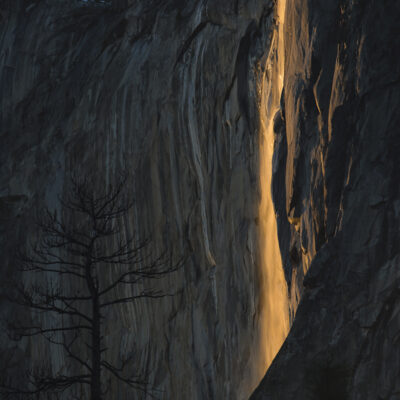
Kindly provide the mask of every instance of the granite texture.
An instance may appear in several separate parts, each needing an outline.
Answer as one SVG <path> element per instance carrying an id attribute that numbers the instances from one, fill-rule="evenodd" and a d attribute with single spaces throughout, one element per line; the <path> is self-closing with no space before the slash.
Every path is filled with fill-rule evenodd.
<path id="1" fill-rule="evenodd" d="M 263 88 L 272 86 L 278 70 L 274 63 L 285 57 L 283 89 L 280 106 L 273 119 L 275 135 L 272 188 L 282 262 L 288 287 L 291 329 L 287 340 L 251 399 L 301 399 L 395 400 L 400 397 L 400 285 L 400 194 L 399 190 L 400 62 L 400 5 L 394 0 L 286 0 L 284 55 L 275 48 L 278 18 L 272 1 L 120 0 L 111 7 L 102 3 L 58 0 L 4 0 L 0 2 L 0 165 L 0 237 L 2 282 L 19 276 L 15 269 L 14 248 L 36 237 L 33 215 L 45 206 L 62 213 L 57 197 L 68 192 L 68 177 L 72 173 L 88 177 L 98 188 L 113 182 L 121 168 L 131 172 L 127 190 L 137 202 L 126 220 L 126 229 L 144 237 L 151 235 L 154 254 L 170 248 L 177 259 L 183 254 L 188 258 L 183 270 L 160 282 L 160 290 L 177 290 L 181 294 L 158 301 L 137 302 L 114 312 L 104 332 L 111 361 L 135 349 L 137 356 L 129 368 L 149 375 L 149 385 L 163 399 L 247 399 L 261 378 L 263 354 L 262 307 L 259 226 L 260 181 L 260 121 L 273 111 L 262 108 Z M 17 377 L 22 367 L 48 365 L 55 370 L 72 368 L 61 351 L 49 350 L 44 343 L 24 341 L 15 346 L 1 333 L 1 370 Z M 147 396 L 114 383 L 108 399 L 139 399 Z M 12 318 L 15 309 L 4 299 L 8 288 L 2 285 L 0 299 L 1 320 Z"/>
<path id="2" fill-rule="evenodd" d="M 130 370 L 148 374 L 149 388 L 158 390 L 157 397 L 165 399 L 246 399 L 260 380 L 259 351 L 260 299 L 257 227 L 259 193 L 259 120 L 258 87 L 261 67 L 268 52 L 273 23 L 273 1 L 245 0 L 179 1 L 133 1 L 127 9 L 123 0 L 113 8 L 101 3 L 58 0 L 2 0 L 0 4 L 0 164 L 0 219 L 1 272 L 4 277 L 16 276 L 13 248 L 35 237 L 34 213 L 45 206 L 62 213 L 57 197 L 68 192 L 68 178 L 71 173 L 86 177 L 99 187 L 112 183 L 120 170 L 125 168 L 131 173 L 127 191 L 136 199 L 135 209 L 126 220 L 126 229 L 144 237 L 151 235 L 154 254 L 171 248 L 177 259 L 183 254 L 188 258 L 182 271 L 160 282 L 160 289 L 182 291 L 179 295 L 161 300 L 137 302 L 115 312 L 104 333 L 109 349 L 107 355 L 112 361 L 134 349 L 137 355 Z M 43 342 L 21 342 L 17 346 L 2 338 L 2 367 L 6 364 L 8 373 L 18 375 L 20 366 L 50 365 L 54 371 L 71 367 L 61 351 L 47 348 Z M 145 395 L 113 383 L 108 399 L 140 399 Z M 14 310 L 1 296 L 0 307 L 3 318 L 10 319 Z"/>

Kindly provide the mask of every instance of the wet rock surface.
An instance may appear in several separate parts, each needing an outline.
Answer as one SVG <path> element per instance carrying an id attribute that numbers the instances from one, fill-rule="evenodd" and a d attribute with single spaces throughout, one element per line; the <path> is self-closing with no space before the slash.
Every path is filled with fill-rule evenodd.
<path id="1" fill-rule="evenodd" d="M 252 399 L 398 399 L 400 395 L 400 352 L 399 339 L 400 335 L 399 180 L 400 68 L 400 6 L 397 2 L 366 1 L 328 1 L 288 0 L 285 29 L 286 51 L 284 94 L 282 100 L 281 115 L 276 122 L 275 164 L 273 190 L 278 217 L 279 238 L 288 281 L 299 288 L 301 299 L 292 328 L 287 339 Z"/>

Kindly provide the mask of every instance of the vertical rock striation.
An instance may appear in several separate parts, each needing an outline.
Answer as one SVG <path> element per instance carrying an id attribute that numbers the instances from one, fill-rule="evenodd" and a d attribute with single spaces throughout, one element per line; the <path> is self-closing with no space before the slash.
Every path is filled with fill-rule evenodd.
<path id="1" fill-rule="evenodd" d="M 184 289 L 179 295 L 159 301 L 138 302 L 114 313 L 112 326 L 106 326 L 105 334 L 110 360 L 135 349 L 137 356 L 130 370 L 149 374 L 149 384 L 164 399 L 246 399 L 261 377 L 259 364 L 260 318 L 259 255 L 257 237 L 259 190 L 259 125 L 258 80 L 268 52 L 273 20 L 273 1 L 212 0 L 208 1 L 134 1 L 126 11 L 109 9 L 106 5 L 64 0 L 7 0 L 0 2 L 0 123 L 1 131 L 0 216 L 2 221 L 0 235 L 2 254 L 1 273 L 6 276 L 15 274 L 14 246 L 35 236 L 32 211 L 46 206 L 61 213 L 57 197 L 68 191 L 68 176 L 71 172 L 88 177 L 99 187 L 112 183 L 121 168 L 127 168 L 131 174 L 128 191 L 136 200 L 136 209 L 126 220 L 126 230 L 145 236 L 151 234 L 154 255 L 171 248 L 175 257 L 185 254 L 188 260 L 183 270 L 160 283 L 160 289 L 167 292 Z M 69 366 L 62 353 L 54 350 L 48 356 L 45 343 L 22 343 L 10 352 L 10 344 L 3 340 L 2 348 L 11 358 L 9 366 L 48 364 L 55 371 Z M 109 399 L 141 398 L 141 393 L 133 393 L 121 386 L 113 385 Z M 0 298 L 1 312 L 10 319 L 13 309 Z M 3 367 L 9 357 L 2 357 Z"/>
<path id="2" fill-rule="evenodd" d="M 285 80 L 280 112 L 276 118 L 275 163 L 273 189 L 282 255 L 289 284 L 301 298 L 294 323 L 287 339 L 252 399 L 383 399 L 394 400 L 400 397 L 400 348 L 399 344 L 400 324 L 400 215 L 399 170 L 400 78 L 400 4 L 392 1 L 288 0 L 285 27 Z"/>

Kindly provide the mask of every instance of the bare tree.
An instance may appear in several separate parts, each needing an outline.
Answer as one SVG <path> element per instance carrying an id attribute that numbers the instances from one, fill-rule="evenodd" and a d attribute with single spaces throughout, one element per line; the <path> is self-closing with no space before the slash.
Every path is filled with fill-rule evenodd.
<path id="1" fill-rule="evenodd" d="M 53 346 L 60 346 L 67 357 L 78 367 L 75 374 L 57 373 L 37 369 L 29 373 L 29 387 L 25 391 L 2 382 L 0 392 L 3 396 L 24 395 L 59 394 L 76 385 L 89 386 L 90 400 L 102 400 L 108 388 L 104 383 L 106 374 L 133 388 L 143 390 L 146 386 L 146 377 L 126 374 L 126 367 L 134 356 L 128 356 L 116 366 L 106 360 L 107 350 L 104 346 L 102 332 L 107 321 L 107 310 L 144 298 L 160 298 L 172 295 L 149 287 L 150 282 L 163 278 L 182 267 L 183 259 L 172 264 L 172 256 L 160 255 L 154 258 L 149 250 L 149 240 L 138 240 L 135 233 L 129 233 L 126 221 L 133 206 L 125 190 L 127 178 L 125 174 L 117 184 L 97 194 L 87 180 L 71 179 L 71 189 L 66 197 L 60 199 L 64 215 L 45 209 L 38 221 L 39 239 L 31 245 L 29 251 L 19 256 L 22 272 L 30 276 L 30 283 L 19 283 L 13 301 L 30 310 L 31 315 L 44 315 L 51 322 L 26 324 L 16 323 L 9 325 L 16 339 L 40 336 L 44 338 Z M 36 273 L 39 277 L 34 284 Z"/>

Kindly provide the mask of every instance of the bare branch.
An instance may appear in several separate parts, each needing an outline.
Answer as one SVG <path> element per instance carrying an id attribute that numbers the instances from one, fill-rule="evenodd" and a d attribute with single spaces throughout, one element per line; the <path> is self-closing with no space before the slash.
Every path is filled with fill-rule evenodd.
<path id="1" fill-rule="evenodd" d="M 47 295 L 44 299 L 39 291 L 29 291 L 24 288 L 19 288 L 20 297 L 13 299 L 15 303 L 29 308 L 33 310 L 37 310 L 41 312 L 54 312 L 58 314 L 65 315 L 77 316 L 86 320 L 91 323 L 92 319 L 78 310 L 69 303 L 64 302 L 64 308 L 55 305 L 55 301 L 59 300 L 56 296 Z"/>
<path id="2" fill-rule="evenodd" d="M 100 305 L 101 308 L 107 307 L 113 305 L 121 304 L 125 303 L 132 302 L 138 299 L 149 298 L 154 298 L 152 299 L 167 297 L 171 297 L 176 295 L 174 294 L 166 294 L 160 291 L 145 291 L 137 295 L 127 296 L 127 297 L 115 299 L 101 304 Z"/>
<path id="3" fill-rule="evenodd" d="M 57 328 L 43 328 L 39 326 L 22 326 L 12 325 L 12 327 L 17 333 L 21 337 L 30 337 L 40 335 L 44 335 L 48 333 L 52 333 L 72 331 L 74 332 L 78 331 L 82 329 L 91 331 L 93 327 L 85 325 L 75 325 L 67 327 Z"/>

